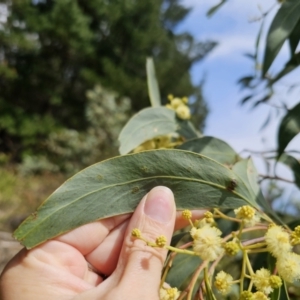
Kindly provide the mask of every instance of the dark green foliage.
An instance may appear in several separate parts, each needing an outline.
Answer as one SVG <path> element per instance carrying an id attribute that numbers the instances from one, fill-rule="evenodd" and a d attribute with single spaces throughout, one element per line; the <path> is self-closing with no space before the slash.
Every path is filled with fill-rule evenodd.
<path id="1" fill-rule="evenodd" d="M 189 9 L 183 7 L 178 0 L 143 1 L 65 0 L 56 1 L 2 0 L 3 4 L 8 6 L 8 19 L 0 30 L 0 103 L 1 107 L 0 118 L 0 152 L 12 152 L 14 160 L 21 159 L 21 155 L 43 152 L 42 140 L 51 132 L 61 128 L 84 130 L 87 124 L 84 118 L 84 112 L 86 104 L 85 92 L 99 83 L 123 96 L 130 97 L 134 112 L 150 105 L 147 93 L 145 63 L 147 55 L 154 58 L 163 99 L 170 93 L 180 96 L 196 96 L 202 108 L 202 113 L 199 125 L 203 126 L 206 110 L 199 88 L 192 85 L 188 71 L 194 63 L 202 58 L 214 47 L 215 43 L 196 43 L 190 34 L 175 35 L 174 27 L 187 15 Z"/>

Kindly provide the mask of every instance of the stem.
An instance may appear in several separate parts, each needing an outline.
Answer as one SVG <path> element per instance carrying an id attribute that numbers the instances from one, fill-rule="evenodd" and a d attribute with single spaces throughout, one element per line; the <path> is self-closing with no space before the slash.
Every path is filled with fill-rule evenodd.
<path id="1" fill-rule="evenodd" d="M 175 247 L 169 246 L 164 246 L 164 248 L 174 252 L 185 254 L 197 256 L 199 255 L 193 251 L 188 250 L 184 249 L 180 249 Z"/>
<path id="2" fill-rule="evenodd" d="M 161 280 L 160 287 L 162 287 L 163 283 L 164 283 L 167 276 L 167 274 L 171 267 L 174 259 L 178 252 L 172 252 L 169 256 L 166 267 L 165 267 Z M 190 247 L 192 244 L 192 242 L 189 242 L 185 244 L 180 246 L 179 248 L 175 248 L 178 249 L 184 249 Z"/>
<path id="3" fill-rule="evenodd" d="M 232 221 L 241 223 L 242 221 L 238 219 L 227 216 L 217 209 L 215 209 L 215 213 L 216 211 L 217 215 L 213 217 L 222 217 L 224 219 Z"/>
<path id="4" fill-rule="evenodd" d="M 192 278 L 187 288 L 186 287 L 186 291 L 188 291 L 187 300 L 191 300 L 192 293 L 197 280 L 202 270 L 206 267 L 207 263 L 207 261 L 203 261 L 202 263 L 197 269 L 194 273 Z M 177 299 L 179 300 L 183 299 L 181 298 Z"/>
<path id="5" fill-rule="evenodd" d="M 261 177 L 260 181 L 267 180 L 265 179 L 278 180 L 283 181 L 288 183 L 295 184 L 295 181 L 286 179 L 278 176 L 274 176 L 266 175 L 259 174 L 260 178 Z"/>
<path id="6" fill-rule="evenodd" d="M 242 292 L 244 288 L 244 282 L 246 267 L 246 255 L 247 257 L 246 251 L 243 251 L 243 255 L 242 268 L 241 272 L 240 285 L 240 292 Z"/>

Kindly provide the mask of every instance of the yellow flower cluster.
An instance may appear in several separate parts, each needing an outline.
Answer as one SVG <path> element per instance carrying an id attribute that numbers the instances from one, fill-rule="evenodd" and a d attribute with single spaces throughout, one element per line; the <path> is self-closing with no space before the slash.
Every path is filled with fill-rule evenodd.
<path id="1" fill-rule="evenodd" d="M 268 251 L 277 259 L 276 264 L 277 269 L 279 274 L 285 281 L 289 282 L 293 282 L 300 279 L 300 255 L 292 252 L 292 245 L 290 241 L 290 237 L 289 233 L 285 231 L 282 227 L 272 224 L 269 228 L 265 235 L 265 240 L 267 244 Z M 297 226 L 294 233 L 298 231 Z M 291 240 L 293 240 L 293 236 L 291 234 Z"/>
<path id="2" fill-rule="evenodd" d="M 170 104 L 167 104 L 166 107 L 170 109 L 175 110 L 177 116 L 181 119 L 186 120 L 190 119 L 191 115 L 189 107 L 187 105 L 188 101 L 187 97 L 179 98 L 169 94 L 168 99 L 170 102 Z"/>
<path id="3" fill-rule="evenodd" d="M 216 259 L 225 252 L 222 246 L 223 239 L 220 237 L 222 233 L 218 228 L 210 226 L 208 224 L 198 229 L 194 227 L 191 229 L 190 233 L 193 239 L 193 249 L 196 254 L 203 260 L 212 261 Z"/>
<path id="4" fill-rule="evenodd" d="M 234 241 L 230 241 L 226 243 L 225 242 L 224 246 L 223 246 L 227 255 L 234 256 L 240 251 L 240 246 Z"/>
<path id="5" fill-rule="evenodd" d="M 195 227 L 200 228 L 205 226 L 206 225 L 213 226 L 215 225 L 215 221 L 213 217 L 213 214 L 209 211 L 207 211 L 206 213 L 205 211 L 204 218 L 200 220 L 196 220 L 194 224 Z"/>
<path id="6" fill-rule="evenodd" d="M 252 226 L 257 223 L 259 222 L 259 216 L 257 216 L 256 211 L 255 209 L 250 206 L 246 205 L 245 206 L 239 207 L 240 208 L 234 210 L 235 213 L 237 218 L 242 220 L 246 226 Z"/>
<path id="7" fill-rule="evenodd" d="M 182 139 L 174 134 L 167 134 L 169 135 L 158 136 L 150 140 L 146 141 L 137 147 L 133 150 L 133 153 L 137 153 L 142 151 L 158 149 L 169 148 L 173 148 L 178 145 L 182 143 Z"/>
<path id="8" fill-rule="evenodd" d="M 249 291 L 243 291 L 240 296 L 239 300 L 269 300 L 270 298 L 266 296 L 263 292 L 257 292 L 253 293 Z"/>
<path id="9" fill-rule="evenodd" d="M 223 271 L 221 271 L 216 275 L 214 284 L 216 288 L 222 295 L 226 295 L 230 292 L 233 282 L 233 277 L 229 274 Z"/>
<path id="10" fill-rule="evenodd" d="M 180 290 L 179 292 L 177 288 L 172 288 L 166 283 L 164 283 L 162 287 L 161 287 L 159 292 L 160 300 L 174 300 L 178 299 L 180 295 Z"/>
<path id="11" fill-rule="evenodd" d="M 300 244 L 300 226 L 297 226 L 291 234 L 290 236 L 291 242 L 291 243 L 293 246 L 299 244 Z"/>
<path id="12" fill-rule="evenodd" d="M 256 272 L 252 277 L 254 286 L 255 286 L 258 291 L 262 292 L 267 295 L 268 295 L 272 292 L 274 288 L 279 288 L 282 284 L 282 282 L 279 276 L 273 275 L 270 274 L 270 271 L 264 268 L 260 268 L 262 269 L 256 271 Z"/>

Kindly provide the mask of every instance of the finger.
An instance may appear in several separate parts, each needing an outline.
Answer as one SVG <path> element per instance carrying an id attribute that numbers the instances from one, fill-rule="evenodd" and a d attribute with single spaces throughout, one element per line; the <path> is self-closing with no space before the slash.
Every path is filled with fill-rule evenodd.
<path id="1" fill-rule="evenodd" d="M 116 268 L 125 233 L 129 220 L 128 218 L 124 221 L 115 228 L 111 230 L 104 240 L 95 249 L 85 256 L 89 263 L 97 273 L 106 275 L 107 276 L 111 275 Z M 182 217 L 182 211 L 176 212 L 176 218 L 174 231 L 180 229 L 189 225 L 188 221 Z M 205 210 L 200 210 L 196 211 L 192 211 L 192 219 L 194 220 L 203 217 Z"/>
<path id="2" fill-rule="evenodd" d="M 131 219 L 128 226 L 116 271 L 112 275 L 109 279 L 112 281 L 119 282 L 118 287 L 125 295 L 135 290 L 138 295 L 134 298 L 140 299 L 145 295 L 149 295 L 149 299 L 157 299 L 161 272 L 167 253 L 166 249 L 159 248 L 155 248 L 145 245 L 144 241 L 132 238 L 130 232 L 135 228 L 139 228 L 144 238 L 150 241 L 154 241 L 159 235 L 164 235 L 169 243 L 171 239 L 174 227 L 176 211 L 173 193 L 167 187 L 156 187 L 146 195 L 138 206 Z M 138 289 L 135 287 L 142 287 L 144 288 Z"/>
<path id="3" fill-rule="evenodd" d="M 54 239 L 67 244 L 77 249 L 84 256 L 90 253 L 98 247 L 109 234 L 112 230 L 130 218 L 131 214 L 126 214 L 104 219 L 103 220 L 91 223 L 81 226 L 71 231 Z"/>
<path id="4" fill-rule="evenodd" d="M 101 244 L 97 247 L 85 257 L 89 264 L 95 269 L 97 273 L 108 276 L 112 274 L 115 269 L 117 265 L 124 238 L 125 232 L 127 228 L 129 220 L 125 220 L 127 221 L 122 222 L 119 226 L 113 229 Z"/>

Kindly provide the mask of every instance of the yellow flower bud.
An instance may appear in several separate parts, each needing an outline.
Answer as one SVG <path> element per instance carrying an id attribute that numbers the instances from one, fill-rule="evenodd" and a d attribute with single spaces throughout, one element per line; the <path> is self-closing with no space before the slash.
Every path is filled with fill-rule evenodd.
<path id="1" fill-rule="evenodd" d="M 157 237 L 156 241 L 156 245 L 159 247 L 163 247 L 165 246 L 167 242 L 167 238 L 163 235 L 162 235 L 158 237 Z"/>
<path id="2" fill-rule="evenodd" d="M 176 113 L 179 118 L 185 120 L 190 119 L 191 115 L 189 107 L 183 104 L 179 106 L 176 109 Z"/>
<path id="3" fill-rule="evenodd" d="M 232 256 L 236 255 L 239 251 L 240 249 L 239 245 L 235 242 L 233 241 L 229 241 L 231 242 L 227 242 L 224 246 L 225 251 L 228 255 Z"/>
<path id="4" fill-rule="evenodd" d="M 176 110 L 179 106 L 184 105 L 181 99 L 179 98 L 174 98 L 171 100 L 171 104 L 172 108 Z"/>
<path id="5" fill-rule="evenodd" d="M 252 300 L 253 298 L 253 294 L 249 291 L 243 291 L 240 295 L 239 300 Z"/>
<path id="6" fill-rule="evenodd" d="M 192 215 L 191 211 L 189 210 L 186 210 L 182 211 L 182 217 L 187 220 L 191 219 Z"/>
<path id="7" fill-rule="evenodd" d="M 270 285 L 271 287 L 275 289 L 281 287 L 282 283 L 282 281 L 280 277 L 276 275 L 271 275 L 269 279 Z"/>
<path id="8" fill-rule="evenodd" d="M 221 271 L 216 275 L 214 284 L 217 290 L 223 295 L 225 295 L 229 293 L 230 292 L 233 280 L 232 276 L 229 274 L 223 271 Z"/>
<path id="9" fill-rule="evenodd" d="M 134 228 L 131 233 L 132 236 L 138 238 L 142 237 L 141 236 L 141 232 L 138 228 Z"/>

